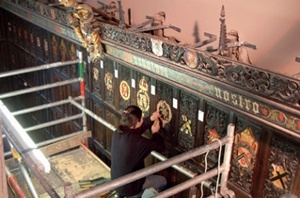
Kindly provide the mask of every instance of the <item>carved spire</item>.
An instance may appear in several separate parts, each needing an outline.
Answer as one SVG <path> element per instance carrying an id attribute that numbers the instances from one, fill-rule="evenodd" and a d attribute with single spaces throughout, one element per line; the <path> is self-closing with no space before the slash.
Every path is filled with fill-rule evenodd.
<path id="1" fill-rule="evenodd" d="M 122 5 L 121 0 L 116 1 L 118 2 L 119 12 L 119 17 L 120 17 L 119 22 L 119 26 L 122 30 L 123 29 L 126 27 L 125 22 L 124 16 L 124 12 L 122 8 Z"/>
<path id="2" fill-rule="evenodd" d="M 220 19 L 221 24 L 220 27 L 220 31 L 219 48 L 219 54 L 222 55 L 226 55 L 226 38 L 227 40 L 226 35 L 227 35 L 225 21 L 225 12 L 224 5 L 222 5 L 222 9 L 220 15 L 221 16 Z"/>

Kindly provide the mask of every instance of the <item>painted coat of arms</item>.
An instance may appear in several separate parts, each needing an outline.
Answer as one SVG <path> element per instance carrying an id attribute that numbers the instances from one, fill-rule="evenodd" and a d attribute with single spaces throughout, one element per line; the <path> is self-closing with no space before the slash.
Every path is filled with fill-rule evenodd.
<path id="1" fill-rule="evenodd" d="M 159 40 L 151 39 L 152 47 L 152 51 L 155 55 L 160 56 L 164 55 L 163 54 L 163 50 L 162 45 L 163 42 Z"/>

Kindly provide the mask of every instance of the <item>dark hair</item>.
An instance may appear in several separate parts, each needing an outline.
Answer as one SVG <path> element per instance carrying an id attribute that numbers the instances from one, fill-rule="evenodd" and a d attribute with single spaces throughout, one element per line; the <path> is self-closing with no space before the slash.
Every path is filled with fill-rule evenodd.
<path id="1" fill-rule="evenodd" d="M 130 105 L 132 106 L 128 106 L 122 113 L 121 118 L 121 124 L 120 129 L 122 129 L 124 127 L 128 127 L 128 128 L 132 127 L 136 125 L 136 123 L 140 121 L 142 117 L 142 110 L 138 107 L 134 105 Z"/>

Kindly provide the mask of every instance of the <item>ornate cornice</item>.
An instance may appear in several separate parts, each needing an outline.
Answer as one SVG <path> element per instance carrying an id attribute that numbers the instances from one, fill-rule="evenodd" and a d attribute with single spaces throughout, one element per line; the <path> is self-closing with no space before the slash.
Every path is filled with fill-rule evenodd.
<path id="1" fill-rule="evenodd" d="M 204 75 L 242 89 L 257 95 L 265 97 L 269 99 L 273 99 L 280 103 L 294 107 L 299 109 L 300 101 L 300 84 L 299 80 L 254 67 L 254 66 L 230 60 L 221 56 L 191 48 L 178 44 L 166 41 L 163 41 L 162 45 L 163 51 L 162 57 L 155 56 L 157 59 L 177 65 L 178 67 L 185 68 L 189 71 L 197 74 Z M 151 55 L 155 55 L 152 51 L 152 37 L 148 35 L 130 32 L 113 26 L 104 24 L 101 29 L 101 33 L 103 40 L 112 42 L 139 52 L 148 53 Z M 190 51 L 195 52 L 199 61 L 195 68 L 190 68 L 186 63 L 183 56 Z"/>
<path id="2" fill-rule="evenodd" d="M 191 48 L 187 46 L 163 40 L 162 46 L 163 50 L 163 54 L 162 57 L 155 56 L 156 58 L 176 65 L 187 69 L 198 74 L 205 75 L 231 85 L 270 99 L 300 109 L 300 81 L 293 78 L 268 71 L 249 65 L 231 60 L 218 55 L 196 49 Z M 151 39 L 159 39 L 146 34 L 130 32 L 112 25 L 102 23 L 100 34 L 104 41 L 112 42 L 125 47 L 131 50 L 148 53 L 154 55 L 152 48 L 152 43 Z M 71 36 L 71 39 L 79 41 L 72 30 L 69 23 L 66 19 L 66 12 L 62 10 L 29 0 L 3 0 L 2 7 L 6 8 L 7 5 L 14 5 L 21 9 L 28 10 L 45 18 L 55 21 L 56 26 L 64 25 L 60 29 L 58 33 L 64 36 Z M 199 60 L 195 68 L 190 68 L 186 63 L 183 55 L 189 51 L 195 52 L 198 59 Z M 38 20 L 39 26 L 43 26 L 48 25 L 39 21 Z M 48 26 L 47 29 L 51 28 L 53 32 L 53 27 Z M 30 17 L 27 14 L 25 17 Z"/>
<path id="3" fill-rule="evenodd" d="M 163 77 L 181 84 L 235 107 L 249 112 L 270 122 L 295 132 L 299 135 L 300 131 L 299 111 L 300 109 L 300 81 L 290 77 L 264 70 L 254 66 L 239 62 L 185 45 L 180 44 L 146 34 L 129 31 L 110 24 L 100 23 L 101 25 L 99 32 L 101 36 L 106 53 L 128 62 L 150 72 L 158 73 Z M 66 11 L 62 10 L 29 0 L 2 0 L 1 7 L 15 13 L 19 16 L 34 23 L 39 26 L 75 42 L 80 43 L 69 23 L 66 19 Z M 186 55 L 189 53 L 193 54 L 197 60 L 192 66 L 187 62 Z M 161 49 L 159 55 L 154 49 L 154 45 L 159 40 Z M 236 98 L 227 98 L 230 97 L 239 97 L 243 99 L 241 104 L 236 103 Z M 140 58 L 139 54 L 151 59 L 151 61 Z M 115 46 L 121 46 L 122 50 L 115 48 Z M 120 57 L 128 54 L 128 57 Z M 177 76 L 169 76 L 173 74 Z"/>

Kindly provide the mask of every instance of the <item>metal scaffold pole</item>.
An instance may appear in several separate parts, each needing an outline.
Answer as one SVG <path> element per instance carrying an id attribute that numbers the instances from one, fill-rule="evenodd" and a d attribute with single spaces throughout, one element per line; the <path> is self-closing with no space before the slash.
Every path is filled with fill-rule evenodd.
<path id="1" fill-rule="evenodd" d="M 5 158 L 3 157 L 4 155 L 3 137 L 2 139 L 1 137 L 0 142 L 0 157 L 1 155 L 0 162 L 0 166 L 1 184 L 0 197 L 8 197 L 8 192 L 6 176 Z M 0 111 L 0 135 L 2 136 L 2 114 Z"/>
<path id="2" fill-rule="evenodd" d="M 82 98 L 81 103 L 84 108 L 85 106 L 85 91 L 84 74 L 84 66 L 83 62 L 82 53 L 80 50 L 78 53 L 79 60 L 80 60 L 78 65 L 79 69 L 80 88 L 80 94 Z M 86 115 L 84 111 L 82 111 L 83 126 L 81 127 L 83 127 L 83 131 L 87 131 L 87 120 Z"/>
<path id="3" fill-rule="evenodd" d="M 0 74 L 0 78 L 7 77 L 20 74 L 29 73 L 31 72 L 43 70 L 53 68 L 59 67 L 67 65 L 75 64 L 79 62 L 79 59 L 74 60 L 61 62 L 57 62 L 49 64 L 45 64 L 43 65 L 37 66 L 21 69 L 16 70 L 7 72 L 4 72 Z"/>

